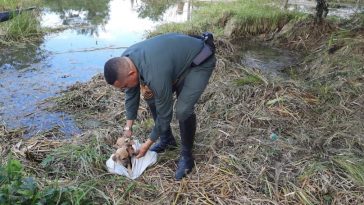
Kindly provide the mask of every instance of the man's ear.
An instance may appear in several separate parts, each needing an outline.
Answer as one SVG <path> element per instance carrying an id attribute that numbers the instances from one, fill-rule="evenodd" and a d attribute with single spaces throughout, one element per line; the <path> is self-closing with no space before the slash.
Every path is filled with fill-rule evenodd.
<path id="1" fill-rule="evenodd" d="M 128 76 L 131 76 L 136 74 L 136 70 L 132 69 L 128 72 Z"/>
<path id="2" fill-rule="evenodd" d="M 112 160 L 116 162 L 117 158 L 116 155 L 113 155 Z"/>

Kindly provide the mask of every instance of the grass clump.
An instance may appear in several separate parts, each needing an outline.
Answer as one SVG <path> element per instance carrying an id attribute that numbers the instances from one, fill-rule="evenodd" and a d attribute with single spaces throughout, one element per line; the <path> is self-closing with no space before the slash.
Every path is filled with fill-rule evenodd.
<path id="1" fill-rule="evenodd" d="M 6 34 L 3 38 L 8 41 L 26 40 L 32 37 L 36 37 L 40 35 L 42 33 L 39 22 L 36 17 L 34 13 L 22 13 L 11 20 L 9 21 L 4 23 L 4 30 Z"/>
<path id="2" fill-rule="evenodd" d="M 20 41 L 21 42 L 28 41 L 34 38 L 37 39 L 42 35 L 42 30 L 40 27 L 40 23 L 37 16 L 37 12 L 33 10 L 34 11 L 25 11 L 15 16 L 11 19 L 7 21 L 0 24 L 0 44 L 6 45 L 10 45 Z M 5 11 L 10 11 L 18 9 L 24 9 L 30 7 L 36 6 L 40 4 L 40 1 L 36 0 L 18 1 L 2 0 L 4 1 L 0 1 L 0 8 Z"/>
<path id="3" fill-rule="evenodd" d="M 361 158 L 360 158 L 353 156 L 339 156 L 333 159 L 333 161 L 342 169 L 343 169 L 344 173 L 349 176 L 352 180 L 354 182 L 358 185 L 360 186 L 364 186 L 364 160 Z"/>
<path id="4" fill-rule="evenodd" d="M 35 6 L 40 4 L 41 0 L 1 0 L 0 3 L 0 11 L 4 11 L 13 10 L 19 8 L 25 8 Z"/>
<path id="5" fill-rule="evenodd" d="M 235 84 L 238 86 L 249 85 L 258 85 L 264 83 L 264 82 L 259 76 L 251 74 L 249 74 L 243 78 L 235 80 Z"/>
<path id="6" fill-rule="evenodd" d="M 101 138 L 99 134 L 95 133 L 91 133 L 83 138 L 85 139 L 80 139 L 78 143 L 64 143 L 64 145 L 54 150 L 47 155 L 47 157 L 42 160 L 41 165 L 50 175 L 59 176 L 63 177 L 67 176 L 71 177 L 78 176 L 80 172 L 83 173 L 84 177 L 90 177 L 96 175 L 99 171 L 104 172 L 104 162 L 108 159 L 109 155 L 112 151 L 105 141 Z"/>

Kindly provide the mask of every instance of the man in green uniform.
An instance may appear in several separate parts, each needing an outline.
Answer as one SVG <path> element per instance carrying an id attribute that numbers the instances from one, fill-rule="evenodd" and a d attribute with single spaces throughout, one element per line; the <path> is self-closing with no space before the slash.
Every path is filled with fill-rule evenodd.
<path id="1" fill-rule="evenodd" d="M 179 180 L 192 170 L 194 163 L 192 152 L 193 145 L 196 129 L 196 116 L 194 112 L 194 106 L 205 89 L 212 72 L 215 67 L 216 59 L 210 46 L 206 45 L 206 39 L 197 38 L 182 34 L 170 33 L 171 34 L 160 35 L 136 44 L 130 47 L 123 53 L 121 57 L 112 58 L 105 63 L 104 71 L 104 75 L 107 82 L 115 87 L 126 90 L 125 104 L 127 121 L 124 130 L 124 135 L 128 137 L 132 136 L 132 125 L 137 116 L 141 92 L 150 108 L 155 124 L 148 140 L 142 145 L 137 158 L 143 157 L 149 148 L 153 151 L 160 152 L 176 146 L 176 141 L 172 134 L 170 124 L 172 118 L 173 104 L 173 93 L 175 92 L 177 96 L 176 111 L 176 117 L 179 122 L 181 141 L 181 150 L 180 157 L 175 177 Z M 159 137 L 159 142 L 151 146 Z M 205 53 L 207 47 L 209 52 Z"/>

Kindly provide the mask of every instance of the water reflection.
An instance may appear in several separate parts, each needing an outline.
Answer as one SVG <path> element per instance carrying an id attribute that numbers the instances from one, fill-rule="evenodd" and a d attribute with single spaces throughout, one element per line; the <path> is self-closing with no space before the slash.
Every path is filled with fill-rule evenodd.
<path id="1" fill-rule="evenodd" d="M 44 42 L 40 41 L 38 42 L 29 43 L 16 47 L 0 48 L 0 74 L 6 70 L 13 69 L 17 70 L 21 70 L 27 68 L 32 65 L 40 62 L 46 58 L 46 53 L 40 47 L 40 45 Z"/>
<path id="2" fill-rule="evenodd" d="M 130 0 L 132 9 L 138 12 L 140 18 L 148 18 L 154 21 L 163 21 L 182 22 L 180 21 L 190 20 L 192 11 L 192 7 L 193 5 L 191 0 L 184 1 L 182 0 Z"/>
<path id="3" fill-rule="evenodd" d="M 89 34 L 94 35 L 98 30 L 98 26 L 103 26 L 108 22 L 109 18 L 109 4 L 110 0 L 80 0 L 76 1 L 72 0 L 47 0 L 44 4 L 50 11 L 54 12 L 59 15 L 60 19 L 62 19 L 62 25 L 89 25 L 85 27 L 75 29 L 80 33 L 83 34 Z"/>
<path id="4" fill-rule="evenodd" d="M 162 19 L 162 16 L 167 9 L 168 8 L 172 5 L 173 5 L 178 1 L 176 0 L 139 0 L 142 2 L 137 10 L 139 14 L 139 17 L 144 18 L 148 17 L 149 18 L 152 20 L 157 21 Z"/>

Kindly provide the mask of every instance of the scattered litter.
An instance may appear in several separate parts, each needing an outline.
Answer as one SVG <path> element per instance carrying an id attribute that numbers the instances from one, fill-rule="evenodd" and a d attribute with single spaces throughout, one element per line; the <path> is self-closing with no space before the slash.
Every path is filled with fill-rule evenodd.
<path id="1" fill-rule="evenodd" d="M 269 137 L 272 141 L 276 141 L 278 139 L 278 135 L 273 132 L 272 132 L 270 136 Z"/>

